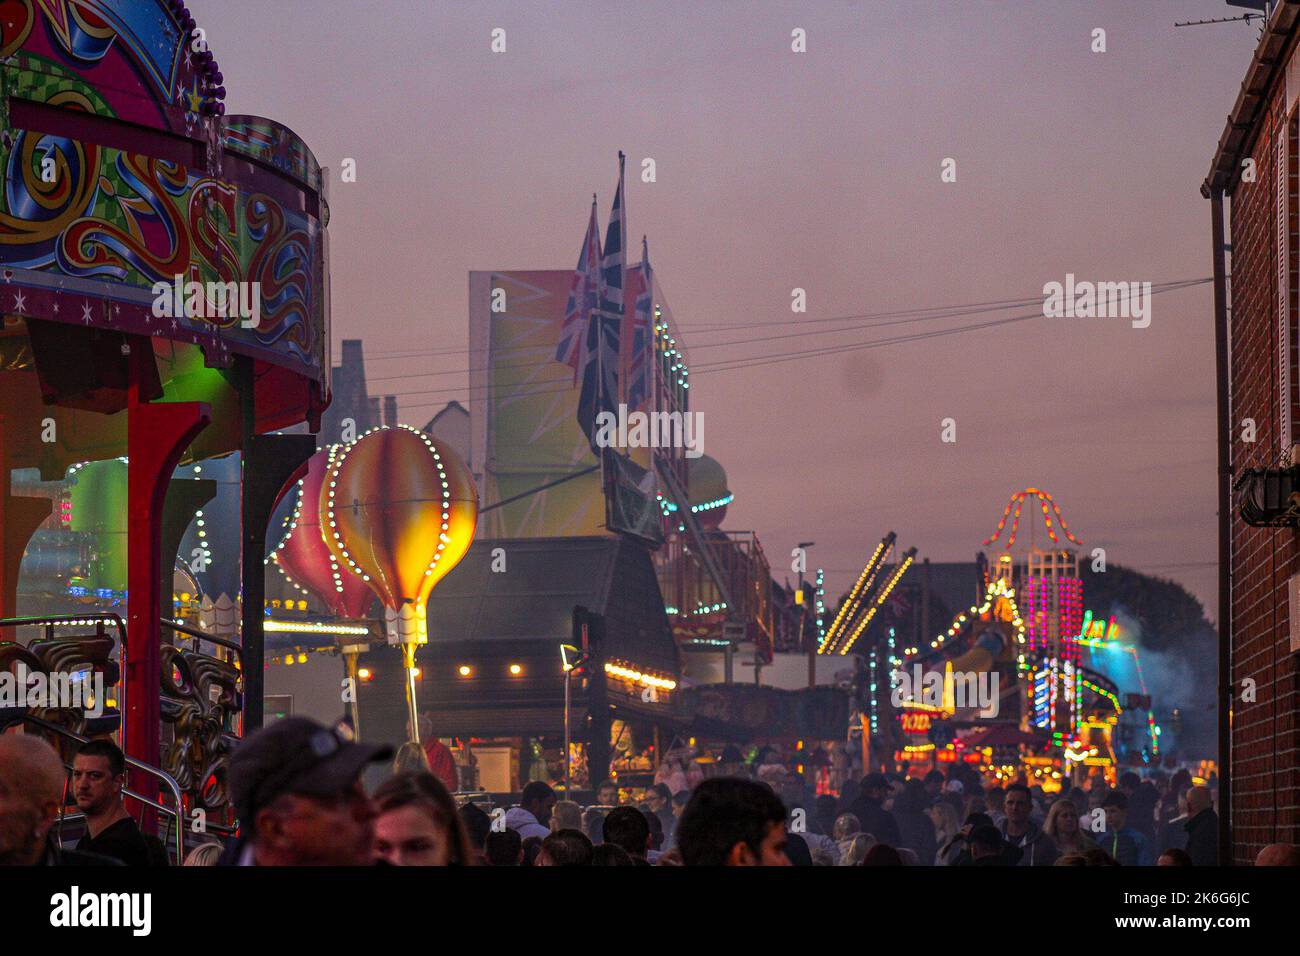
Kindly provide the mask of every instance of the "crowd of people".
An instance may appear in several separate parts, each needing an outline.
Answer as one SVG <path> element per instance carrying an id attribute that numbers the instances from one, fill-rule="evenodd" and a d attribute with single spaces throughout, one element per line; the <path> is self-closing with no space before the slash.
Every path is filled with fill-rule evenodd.
<path id="1" fill-rule="evenodd" d="M 759 763 L 731 768 L 729 775 L 692 779 L 668 774 L 635 801 L 624 802 L 614 780 L 600 782 L 588 807 L 560 796 L 543 780 L 527 783 L 516 806 L 486 808 L 470 801 L 460 807 L 421 747 L 401 749 L 356 741 L 343 729 L 292 716 L 260 730 L 237 747 L 229 766 L 226 783 L 240 822 L 238 839 L 191 846 L 184 865 L 273 866 L 297 865 L 504 866 L 802 865 L 807 866 L 1203 866 L 1216 864 L 1218 823 L 1211 789 L 1194 785 L 1189 773 L 1122 773 L 1113 789 L 1098 775 L 1086 787 L 1050 794 L 1021 780 L 992 786 L 965 764 L 917 777 L 872 772 L 835 795 L 810 793 L 799 773 L 772 775 Z M 160 839 L 141 830 L 122 804 L 126 768 L 122 752 L 109 741 L 95 740 L 81 747 L 69 772 L 53 748 L 36 735 L 0 735 L 0 865 L 167 865 Z M 73 849 L 63 846 L 56 831 L 71 798 L 83 817 L 84 831 Z M 1299 865 L 1300 846 L 1274 843 L 1259 854 L 1260 865 Z M 370 793 L 361 779 L 369 766 L 391 761 L 392 774 Z"/>

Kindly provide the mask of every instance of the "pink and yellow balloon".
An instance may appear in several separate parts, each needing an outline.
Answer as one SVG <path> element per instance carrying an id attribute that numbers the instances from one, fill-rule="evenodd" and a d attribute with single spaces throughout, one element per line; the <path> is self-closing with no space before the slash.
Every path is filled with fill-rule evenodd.
<path id="1" fill-rule="evenodd" d="M 376 597 L 364 581 L 341 565 L 329 547 L 321 519 L 326 477 L 334 458 L 343 446 L 333 445 L 318 451 L 309 459 L 305 475 L 298 483 L 298 498 L 294 509 L 289 532 L 270 558 L 290 580 L 318 597 L 334 615 L 347 619 L 362 619 Z"/>

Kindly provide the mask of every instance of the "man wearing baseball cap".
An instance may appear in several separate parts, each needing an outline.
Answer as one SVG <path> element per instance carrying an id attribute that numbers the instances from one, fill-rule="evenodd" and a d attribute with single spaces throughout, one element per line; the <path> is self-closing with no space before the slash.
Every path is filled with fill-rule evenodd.
<path id="1" fill-rule="evenodd" d="M 375 807 L 361 784 L 361 774 L 369 763 L 392 758 L 392 747 L 350 741 L 338 732 L 301 717 L 288 717 L 266 727 L 242 742 L 231 757 L 228 774 L 231 797 L 241 825 L 241 844 L 236 864 L 263 866 L 360 866 L 373 864 Z"/>

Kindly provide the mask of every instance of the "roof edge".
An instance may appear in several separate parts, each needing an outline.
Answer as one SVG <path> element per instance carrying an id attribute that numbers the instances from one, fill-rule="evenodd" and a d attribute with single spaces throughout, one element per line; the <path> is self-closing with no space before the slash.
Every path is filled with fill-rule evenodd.
<path id="1" fill-rule="evenodd" d="M 1239 180 L 1236 175 L 1242 157 L 1256 137 L 1262 112 L 1267 102 L 1267 93 L 1272 89 L 1285 62 L 1284 55 L 1292 45 L 1300 17 L 1300 0 L 1279 0 L 1257 46 L 1239 93 L 1216 148 L 1209 173 L 1200 188 L 1202 196 L 1209 198 L 1215 193 L 1231 193 Z"/>

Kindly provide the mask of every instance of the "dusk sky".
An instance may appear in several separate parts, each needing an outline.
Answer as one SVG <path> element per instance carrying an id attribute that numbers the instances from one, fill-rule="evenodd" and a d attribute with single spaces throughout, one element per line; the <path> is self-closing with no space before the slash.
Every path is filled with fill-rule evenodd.
<path id="1" fill-rule="evenodd" d="M 469 270 L 573 268 L 594 191 L 604 226 L 616 178 L 618 149 L 628 153 L 627 211 L 634 252 L 643 232 L 693 367 L 1040 312 L 1042 307 L 832 333 L 833 324 L 791 325 L 791 289 L 807 289 L 807 320 L 1042 296 L 1044 283 L 1066 280 L 1167 282 L 1211 275 L 1210 205 L 1198 192 L 1259 35 L 1256 23 L 1173 28 L 1174 21 L 1240 15 L 1220 0 L 1077 2 L 523 2 L 189 0 L 226 77 L 228 110 L 274 117 L 300 133 L 332 175 L 330 233 L 334 340 L 364 338 L 372 392 L 397 392 L 404 420 L 418 425 L 453 397 L 467 404 L 466 354 L 390 356 L 383 353 L 466 347 Z M 724 464 L 735 496 L 725 527 L 757 530 L 780 581 L 796 541 L 816 540 L 809 564 L 827 567 L 830 592 L 845 588 L 886 530 L 934 561 L 971 561 L 1013 492 L 1032 484 L 1051 491 L 1087 548 L 1106 547 L 1109 561 L 1181 581 L 1216 615 L 1215 397 L 1211 286 L 1156 295 L 1150 328 L 1134 329 L 1126 318 L 1035 318 L 996 328 L 750 368 L 692 372 L 692 403 L 706 415 L 705 450 Z M 356 159 L 357 183 L 338 181 L 342 158 Z M 639 181 L 642 158 L 656 159 L 657 183 Z M 792 29 L 807 30 L 807 54 L 791 52 Z M 506 29 L 507 53 L 490 52 L 494 27 Z M 941 161 L 956 159 L 957 182 L 941 183 Z M 940 441 L 942 419 L 956 419 L 957 442 Z M 1106 30 L 1106 53 L 1091 52 L 1093 29 Z M 800 338 L 748 341 L 796 331 Z"/>

